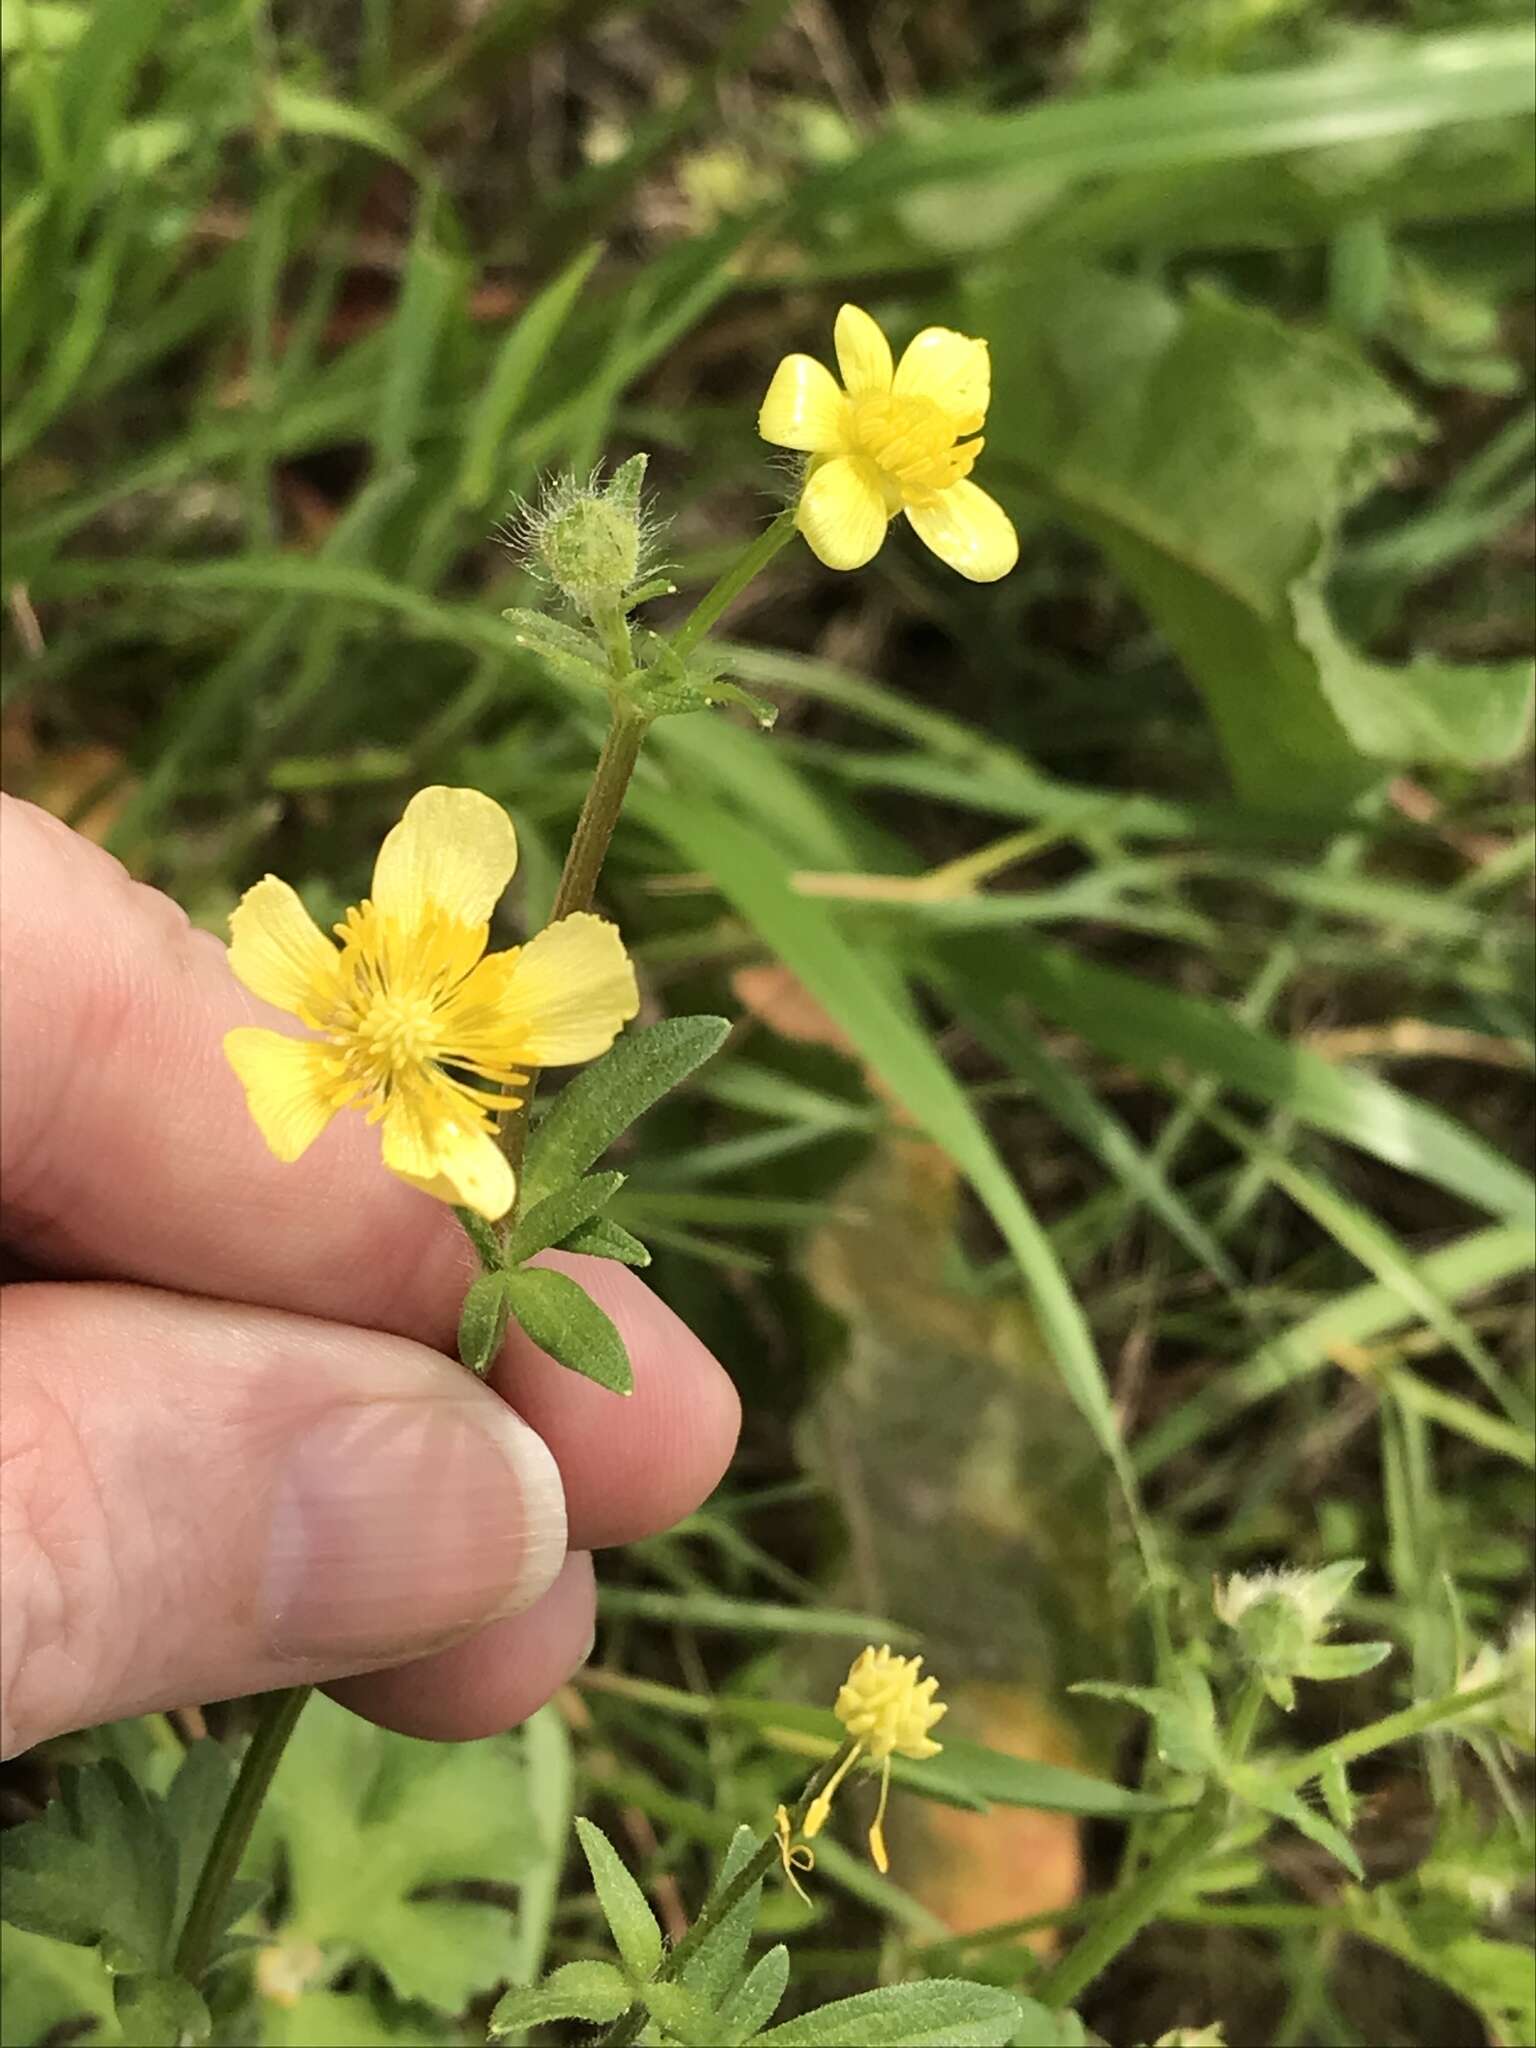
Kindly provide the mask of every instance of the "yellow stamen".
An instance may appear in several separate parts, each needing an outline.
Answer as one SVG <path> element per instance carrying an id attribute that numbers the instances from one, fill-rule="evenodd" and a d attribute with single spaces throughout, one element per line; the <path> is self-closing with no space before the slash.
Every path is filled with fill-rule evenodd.
<path id="1" fill-rule="evenodd" d="M 871 1856 L 878 1871 L 883 1875 L 888 1872 L 889 1863 L 883 1830 L 883 1826 L 891 1780 L 891 1763 L 888 1755 L 882 1767 L 881 1790 L 876 1814 L 868 1832 L 868 1839 Z"/>
<path id="2" fill-rule="evenodd" d="M 812 1802 L 807 1812 L 802 1831 L 808 1840 L 821 1832 L 829 1816 L 834 1795 L 854 1763 L 862 1752 L 864 1745 L 860 1742 L 854 1744 L 822 1791 Z"/>
<path id="3" fill-rule="evenodd" d="M 808 1907 L 812 1905 L 811 1899 L 799 1880 L 798 1872 L 810 1873 L 815 1867 L 815 1853 L 805 1844 L 792 1844 L 792 1823 L 787 1808 L 781 1803 L 775 1813 L 775 1830 L 782 1868 L 789 1882 L 797 1894 Z"/>

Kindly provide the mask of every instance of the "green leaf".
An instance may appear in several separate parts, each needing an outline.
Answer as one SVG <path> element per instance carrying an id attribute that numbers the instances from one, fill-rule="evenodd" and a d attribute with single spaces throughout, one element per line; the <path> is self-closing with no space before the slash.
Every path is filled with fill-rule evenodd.
<path id="1" fill-rule="evenodd" d="M 1347 1835 L 1355 1825 L 1356 1809 L 1353 1794 L 1349 1786 L 1346 1768 L 1338 1758 L 1330 1755 L 1324 1761 L 1319 1773 L 1319 1787 L 1330 1815 L 1338 1828 Z"/>
<path id="2" fill-rule="evenodd" d="M 1378 1666 L 1392 1654 L 1392 1645 L 1386 1641 L 1315 1645 L 1299 1654 L 1291 1665 L 1294 1675 L 1316 1681 L 1342 1679 L 1357 1676 Z"/>
<path id="3" fill-rule="evenodd" d="M 522 1733 L 527 1795 L 531 1824 L 525 1846 L 526 1864 L 519 1880 L 519 1905 L 507 1961 L 507 1974 L 515 1984 L 531 1984 L 542 1968 L 569 1843 L 574 1797 L 574 1763 L 570 1736 L 556 1706 L 550 1702 L 524 1723 Z"/>
<path id="4" fill-rule="evenodd" d="M 592 1222 L 624 1185 L 625 1177 L 620 1171 L 586 1176 L 544 1197 L 520 1214 L 509 1239 L 505 1254 L 508 1267 L 519 1265 L 545 1249 L 565 1244 L 571 1233 Z"/>
<path id="5" fill-rule="evenodd" d="M 406 135 L 376 111 L 307 90 L 289 80 L 275 79 L 267 85 L 268 103 L 279 125 L 290 133 L 350 142 L 392 160 L 419 177 L 425 167 L 420 152 Z"/>
<path id="6" fill-rule="evenodd" d="M 642 1994 L 645 2004 L 667 2037 L 684 2044 L 684 2048 L 720 2048 L 723 2032 L 722 2018 L 706 1999 L 683 1983 L 669 1981 L 645 1985 Z"/>
<path id="7" fill-rule="evenodd" d="M 1011 2038 L 1010 2048 L 1087 2048 L 1099 2038 L 1089 2033 L 1076 2011 L 1050 2009 L 1036 2000 L 1026 1997 L 1021 2000 L 1023 2015 L 1020 2027 Z"/>
<path id="8" fill-rule="evenodd" d="M 125 2039 L 144 2048 L 191 2048 L 210 2039 L 211 2023 L 210 2012 L 198 1992 L 181 1977 L 166 1974 L 151 1976 L 121 1976 L 114 1982 L 114 2002 Z"/>
<path id="9" fill-rule="evenodd" d="M 283 1757 L 258 1828 L 257 1865 L 285 1865 L 288 1913 L 283 1936 L 370 1959 L 400 1996 L 456 2013 L 506 1976 L 512 1926 L 505 1908 L 474 1897 L 428 1895 L 444 1885 L 518 1882 L 535 1851 L 525 1788 L 522 1744 L 508 1735 L 449 1747 L 381 1731 L 319 1695 L 308 1703 Z"/>
<path id="10" fill-rule="evenodd" d="M 453 2023 L 438 2019 L 419 2006 L 408 2011 L 392 2008 L 386 1997 L 313 1989 L 302 1992 L 290 2006 L 266 2000 L 261 2014 L 263 2048 L 454 2048 L 463 2038 Z"/>
<path id="11" fill-rule="evenodd" d="M 756 1883 L 720 1922 L 709 1930 L 680 1973 L 681 1981 L 712 2007 L 722 2006 L 736 1987 L 747 1953 L 761 1900 L 762 1886 Z M 738 1827 L 709 1891 L 710 1903 L 719 1898 L 756 1851 L 759 1839 L 749 1827 Z"/>
<path id="12" fill-rule="evenodd" d="M 651 1262 L 651 1254 L 643 1243 L 611 1218 L 599 1217 L 575 1230 L 566 1238 L 564 1248 L 572 1252 L 611 1259 L 634 1268 L 646 1268 Z"/>
<path id="13" fill-rule="evenodd" d="M 564 1274 L 547 1268 L 525 1267 L 504 1276 L 512 1314 L 531 1341 L 565 1367 L 620 1395 L 633 1392 L 633 1374 L 623 1340 L 616 1326 L 578 1283 Z"/>
<path id="14" fill-rule="evenodd" d="M 88 2022 L 92 2048 L 104 2048 L 124 2040 L 115 2016 L 111 1980 L 98 1951 L 8 1926 L 0 1937 L 0 2048 L 29 2048 L 50 2038 L 80 2038 Z"/>
<path id="15" fill-rule="evenodd" d="M 640 1888 L 602 1832 L 585 1818 L 577 1818 L 576 1829 L 594 1881 L 599 1902 L 625 1966 L 633 1979 L 643 1981 L 651 1977 L 662 1959 L 662 1935 L 654 1915 Z"/>
<path id="16" fill-rule="evenodd" d="M 603 250 L 596 242 L 581 251 L 532 299 L 505 335 L 466 426 L 457 490 L 461 504 L 482 508 L 492 501 L 505 467 L 504 442 L 526 401 L 532 383 L 561 334 Z"/>
<path id="17" fill-rule="evenodd" d="M 568 1081 L 532 1135 L 524 1171 L 525 1199 L 539 1199 L 585 1172 L 641 1115 L 713 1055 L 730 1032 L 725 1019 L 697 1016 L 669 1019 L 621 1037 L 609 1052 Z"/>
<path id="18" fill-rule="evenodd" d="M 1203 1673 L 1187 1664 L 1178 1671 L 1182 1690 L 1091 1681 L 1072 1685 L 1070 1691 L 1132 1704 L 1153 1719 L 1154 1742 L 1158 1757 L 1179 1774 L 1206 1777 L 1217 1771 L 1222 1761 L 1212 1694 Z"/>
<path id="19" fill-rule="evenodd" d="M 889 1986 L 829 2004 L 758 2035 L 757 2040 L 777 2048 L 1006 2048 L 1022 2018 L 1020 2002 L 1005 1990 L 955 1979 L 935 1979 L 927 1982 Z"/>
<path id="20" fill-rule="evenodd" d="M 752 1968 L 722 2012 L 722 2027 L 726 2048 L 733 2048 L 755 2036 L 768 2022 L 781 2001 L 789 1980 L 790 1961 L 787 1949 L 781 1942 L 765 1953 Z"/>
<path id="21" fill-rule="evenodd" d="M 1232 1771 L 1229 1780 L 1232 1791 L 1250 1804 L 1286 1821 L 1337 1859 L 1358 1880 L 1363 1881 L 1364 1874 L 1357 1855 L 1348 1839 L 1332 1822 L 1316 1812 L 1293 1792 L 1267 1773 L 1262 1766 L 1244 1766 Z"/>
<path id="22" fill-rule="evenodd" d="M 168 1962 L 176 1934 L 177 1852 L 160 1807 L 119 1762 L 113 1760 L 60 1772 L 60 1793 L 39 1819 L 8 1831 L 0 1874 L 0 1917 L 25 1930 L 84 1945 L 102 1944 L 110 1968 L 151 1972 Z"/>
<path id="23" fill-rule="evenodd" d="M 512 608 L 502 612 L 502 618 L 512 627 L 516 643 L 534 653 L 561 682 L 608 692 L 614 681 L 598 643 L 590 636 L 562 622 L 530 610 Z"/>
<path id="24" fill-rule="evenodd" d="M 496 2005 L 487 2026 L 493 2038 L 558 2020 L 582 2020 L 594 2025 L 610 2025 L 632 2003 L 633 1992 L 623 1973 L 610 1963 L 588 1959 L 559 1967 L 539 1988 L 508 1990 Z"/>
<path id="25" fill-rule="evenodd" d="M 1427 661 L 1393 671 L 1344 646 L 1321 598 L 1322 565 L 1344 512 L 1422 432 L 1413 411 L 1351 345 L 1202 291 L 1178 300 L 1151 283 L 1068 266 L 1024 275 L 974 307 L 976 330 L 1013 336 L 989 419 L 989 448 L 1006 452 L 1061 516 L 1098 542 L 1150 612 L 1204 693 L 1238 787 L 1251 802 L 1287 809 L 1301 783 L 1314 805 L 1345 806 L 1395 765 L 1498 763 L 1520 747 L 1531 688 L 1526 664 L 1459 667 Z"/>
<path id="26" fill-rule="evenodd" d="M 458 1351 L 462 1364 L 483 1378 L 499 1352 L 511 1312 L 506 1272 L 485 1272 L 472 1283 L 465 1296 L 458 1328 Z"/>

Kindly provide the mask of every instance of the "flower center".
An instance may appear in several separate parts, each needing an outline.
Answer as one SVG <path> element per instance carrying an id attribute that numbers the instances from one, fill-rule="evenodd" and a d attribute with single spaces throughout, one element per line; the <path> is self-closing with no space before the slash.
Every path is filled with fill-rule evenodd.
<path id="1" fill-rule="evenodd" d="M 436 1048 L 436 1005 L 429 996 L 405 992 L 396 993 L 377 991 L 350 1029 L 352 1065 L 373 1088 L 429 1062 Z"/>
<path id="2" fill-rule="evenodd" d="M 957 445 L 955 423 L 951 415 L 926 395 L 885 393 L 867 393 L 850 401 L 847 430 L 851 453 L 864 456 L 876 464 L 895 489 L 901 502 L 920 501 L 968 474 L 981 445 L 979 441 Z"/>

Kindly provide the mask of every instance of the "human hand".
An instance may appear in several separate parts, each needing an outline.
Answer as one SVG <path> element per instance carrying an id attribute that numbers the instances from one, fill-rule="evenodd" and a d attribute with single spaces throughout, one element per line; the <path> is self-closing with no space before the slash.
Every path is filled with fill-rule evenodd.
<path id="1" fill-rule="evenodd" d="M 453 1215 L 380 1169 L 375 1135 L 361 1119 L 340 1119 L 297 1165 L 275 1162 L 251 1122 L 220 1043 L 230 1026 L 287 1021 L 238 987 L 217 941 L 106 855 L 30 805 L 0 798 L 0 1152 L 3 1234 L 17 1277 L 1 1292 L 0 1755 L 68 1729 L 172 1705 L 318 1681 L 367 1718 L 416 1735 L 458 1740 L 505 1728 L 535 1710 L 585 1659 L 595 1618 L 591 1549 L 661 1530 L 708 1495 L 728 1461 L 739 1419 L 735 1390 L 700 1342 L 634 1275 L 610 1262 L 556 1256 L 620 1325 L 634 1366 L 635 1394 L 624 1401 L 556 1365 L 514 1329 L 485 1385 L 453 1359 L 457 1315 L 475 1264 Z"/>

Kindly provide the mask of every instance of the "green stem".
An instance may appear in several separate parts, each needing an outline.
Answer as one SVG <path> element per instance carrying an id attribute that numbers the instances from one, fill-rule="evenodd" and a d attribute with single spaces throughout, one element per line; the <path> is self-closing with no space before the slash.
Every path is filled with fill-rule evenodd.
<path id="1" fill-rule="evenodd" d="M 1108 1900 L 1103 1915 L 1033 1990 L 1040 2002 L 1054 2008 L 1067 2007 L 1148 1924 L 1187 1875 L 1203 1862 L 1227 1825 L 1228 1797 L 1223 1788 L 1213 1787 L 1205 1793 L 1188 1821 L 1136 1878 Z"/>
<path id="2" fill-rule="evenodd" d="M 1341 1737 L 1280 1768 L 1276 1775 L 1283 1784 L 1292 1789 L 1305 1785 L 1333 1761 L 1343 1765 L 1379 1749 L 1429 1731 L 1446 1723 L 1468 1717 L 1475 1709 L 1509 1690 L 1508 1682 L 1501 1679 L 1483 1687 L 1444 1694 L 1434 1700 L 1416 1704 Z"/>
<path id="3" fill-rule="evenodd" d="M 302 1686 L 266 1695 L 262 1703 L 261 1714 L 200 1871 L 176 1951 L 174 1969 L 195 1988 L 199 1987 L 220 1930 L 226 1902 L 268 1787 L 299 1716 L 314 1688 Z"/>
<path id="4" fill-rule="evenodd" d="M 615 702 L 613 718 L 571 841 L 551 913 L 551 922 L 591 907 L 600 874 L 649 723 L 648 717 L 621 699 Z"/>
<path id="5" fill-rule="evenodd" d="M 780 1858 L 777 1836 L 769 1836 L 720 1894 L 706 1901 L 694 1923 L 662 1960 L 651 1982 L 674 1981 L 709 1934 L 731 1913 Z M 791 1834 L 798 1831 L 812 1802 L 846 1761 L 854 1745 L 846 1744 L 813 1774 L 790 1812 Z M 628 2048 L 643 2031 L 649 2012 L 643 2001 L 635 2001 L 598 2041 L 597 2048 Z"/>
<path id="6" fill-rule="evenodd" d="M 672 648 L 681 657 L 686 657 L 705 636 L 728 606 L 793 537 L 796 530 L 796 506 L 785 509 L 721 576 L 700 601 L 672 638 Z"/>

